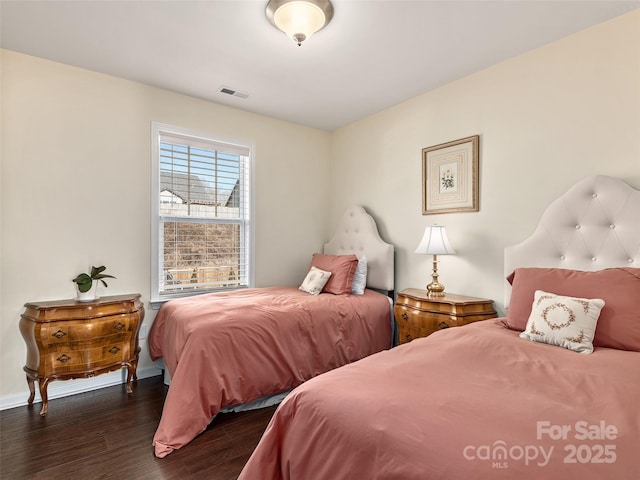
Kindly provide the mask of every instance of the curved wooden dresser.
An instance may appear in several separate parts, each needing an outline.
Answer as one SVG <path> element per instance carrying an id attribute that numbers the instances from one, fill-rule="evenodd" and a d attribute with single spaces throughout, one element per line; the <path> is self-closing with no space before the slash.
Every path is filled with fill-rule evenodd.
<path id="1" fill-rule="evenodd" d="M 35 395 L 34 381 L 38 380 L 42 403 L 41 415 L 46 415 L 48 407 L 47 387 L 50 381 L 89 377 L 126 367 L 128 371 L 126 389 L 128 393 L 132 393 L 131 382 L 137 379 L 136 371 L 140 349 L 138 335 L 145 311 L 139 293 L 115 296 L 106 296 L 90 302 L 80 302 L 75 299 L 27 303 L 20 321 L 20 330 L 27 346 L 27 360 L 24 368 L 30 390 L 29 405 L 33 403 Z"/>
<path id="2" fill-rule="evenodd" d="M 472 322 L 495 318 L 497 314 L 493 307 L 493 301 L 489 299 L 471 297 L 447 293 L 442 296 L 431 296 L 424 290 L 410 288 L 399 292 L 394 308 L 394 313 L 398 327 L 399 339 L 400 344 L 409 342 L 416 338 L 425 337 L 441 329 L 466 325 Z"/>

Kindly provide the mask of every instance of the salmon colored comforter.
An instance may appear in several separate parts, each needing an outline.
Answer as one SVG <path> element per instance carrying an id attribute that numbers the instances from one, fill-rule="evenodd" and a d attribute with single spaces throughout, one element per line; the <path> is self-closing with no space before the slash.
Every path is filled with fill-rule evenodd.
<path id="1" fill-rule="evenodd" d="M 224 407 L 246 403 L 262 397 L 290 389 L 319 374 L 388 348 L 391 344 L 390 301 L 383 295 L 367 289 L 364 295 L 335 295 L 323 293 L 314 297 L 293 287 L 273 287 L 203 295 L 166 302 L 159 311 L 149 333 L 149 346 L 152 359 L 163 358 L 172 380 L 165 402 L 161 420 L 153 440 L 156 456 L 163 457 L 188 443 L 205 429 L 213 417 Z"/>
<path id="2" fill-rule="evenodd" d="M 456 328 L 452 328 L 375 355 L 320 376 L 297 388 L 281 403 L 258 446 L 240 476 L 240 480 L 330 480 L 373 479 L 398 480 L 543 479 L 547 480 L 588 479 L 634 480 L 640 478 L 640 353 L 597 347 L 591 355 L 583 355 L 555 346 L 530 342 L 491 320 Z"/>

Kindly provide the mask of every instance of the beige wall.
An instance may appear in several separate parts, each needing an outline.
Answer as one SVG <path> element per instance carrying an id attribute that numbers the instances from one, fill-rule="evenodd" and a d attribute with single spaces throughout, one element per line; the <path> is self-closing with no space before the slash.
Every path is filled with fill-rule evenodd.
<path id="1" fill-rule="evenodd" d="M 446 226 L 449 238 L 457 252 L 455 256 L 439 257 L 440 280 L 450 292 L 495 299 L 503 313 L 503 250 L 505 246 L 520 242 L 532 232 L 544 207 L 577 181 L 592 174 L 603 174 L 618 177 L 640 189 L 640 9 L 636 11 L 487 69 L 374 115 L 334 132 L 332 138 L 332 224 L 347 204 L 360 203 L 370 210 L 379 221 L 383 237 L 396 245 L 396 289 L 422 288 L 430 281 L 431 256 L 414 254 L 425 227 L 435 223 Z M 480 211 L 476 213 L 421 215 L 421 148 L 480 134 Z"/>
<path id="2" fill-rule="evenodd" d="M 91 265 L 104 264 L 117 279 L 109 281 L 109 288 L 100 287 L 100 295 L 140 292 L 147 306 L 146 325 L 150 325 L 155 314 L 148 304 L 150 293 L 150 211 L 151 121 L 180 126 L 253 145 L 255 157 L 255 223 L 256 285 L 301 283 L 312 252 L 321 250 L 328 222 L 329 133 L 292 124 L 89 71 L 2 50 L 2 198 L 0 360 L 0 400 L 17 393 L 21 401 L 26 400 L 27 385 L 22 372 L 26 350 L 18 329 L 18 321 L 24 302 L 72 297 L 75 289 L 71 279 Z M 140 370 L 152 366 L 144 342 Z M 50 391 L 69 387 L 67 382 L 52 382 Z"/>
<path id="3" fill-rule="evenodd" d="M 16 324 L 24 302 L 73 296 L 72 277 L 92 264 L 104 263 L 117 278 L 102 295 L 139 291 L 146 303 L 149 299 L 150 243 L 150 122 L 159 121 L 255 144 L 256 285 L 300 283 L 310 255 L 327 239 L 346 206 L 362 203 L 378 220 L 382 236 L 396 245 L 396 288 L 422 287 L 429 281 L 430 258 L 413 254 L 426 224 L 445 224 L 458 255 L 441 258 L 441 280 L 450 292 L 494 298 L 502 310 L 504 246 L 520 241 L 532 231 L 543 208 L 580 178 L 597 173 L 619 177 L 640 189 L 640 10 L 482 71 L 329 134 L 134 83 L 7 51 L 2 51 L 1 247 L 0 406 L 26 400 L 26 384 L 21 370 L 26 352 Z M 421 148 L 475 134 L 480 134 L 480 213 L 421 216 Z M 142 353 L 141 369 L 152 370 L 146 349 Z M 154 312 L 149 308 L 145 323 L 150 325 Z"/>

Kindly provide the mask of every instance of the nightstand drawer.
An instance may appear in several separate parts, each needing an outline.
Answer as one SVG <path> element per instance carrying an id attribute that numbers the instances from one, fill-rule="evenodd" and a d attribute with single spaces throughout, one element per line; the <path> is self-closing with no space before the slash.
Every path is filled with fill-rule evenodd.
<path id="1" fill-rule="evenodd" d="M 403 343 L 419 337 L 425 337 L 438 330 L 445 328 L 460 326 L 470 322 L 462 318 L 457 318 L 446 315 L 437 314 L 410 309 L 404 306 L 396 305 L 394 311 L 400 334 L 400 342 Z"/>
<path id="2" fill-rule="evenodd" d="M 56 322 L 52 324 L 44 324 L 41 328 L 39 339 L 45 347 L 49 345 L 66 344 L 73 342 L 89 342 L 93 339 L 99 339 L 108 336 L 122 334 L 129 336 L 131 331 L 137 330 L 138 315 L 122 314 L 98 319 L 78 320 L 62 322 Z"/>
<path id="3" fill-rule="evenodd" d="M 131 357 L 130 342 L 120 342 L 105 345 L 101 345 L 91 348 L 78 348 L 80 349 L 61 348 L 57 351 L 50 351 L 43 355 L 44 367 L 54 375 L 80 373 L 102 368 L 106 366 L 116 364 L 127 360 Z"/>

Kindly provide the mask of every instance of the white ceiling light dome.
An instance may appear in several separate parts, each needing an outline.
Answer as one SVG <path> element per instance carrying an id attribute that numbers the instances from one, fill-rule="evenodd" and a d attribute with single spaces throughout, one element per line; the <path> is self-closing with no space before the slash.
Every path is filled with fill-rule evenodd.
<path id="1" fill-rule="evenodd" d="M 316 32 L 322 29 L 329 23 L 333 16 L 333 6 L 329 0 L 270 0 L 267 5 L 266 10 L 266 16 L 273 25 L 291 38 L 300 46 L 303 41 L 309 38 Z"/>

